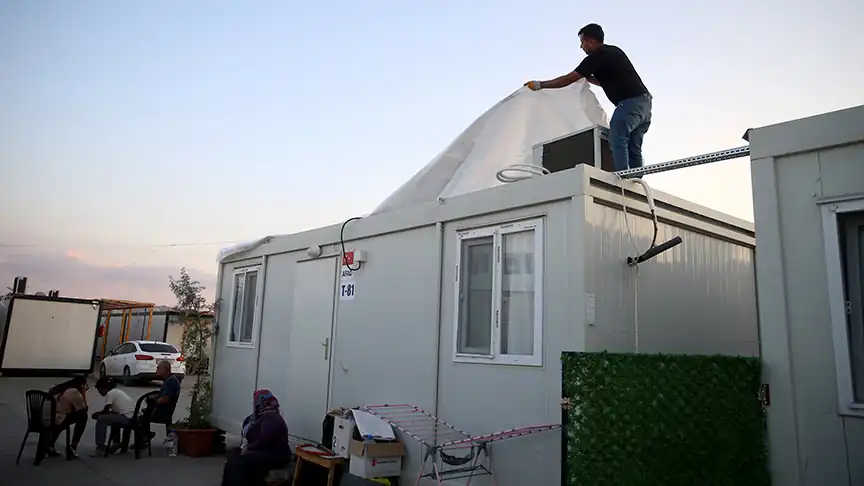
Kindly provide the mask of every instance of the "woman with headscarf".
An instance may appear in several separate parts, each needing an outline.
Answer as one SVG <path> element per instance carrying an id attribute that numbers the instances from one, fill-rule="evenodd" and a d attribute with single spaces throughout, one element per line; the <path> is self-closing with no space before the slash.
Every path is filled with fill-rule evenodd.
<path id="1" fill-rule="evenodd" d="M 253 394 L 253 412 L 244 422 L 243 431 L 244 445 L 228 455 L 223 472 L 222 486 L 263 486 L 269 471 L 287 466 L 292 455 L 289 443 L 287 426 L 280 412 L 278 400 L 268 389 L 260 389 Z"/>

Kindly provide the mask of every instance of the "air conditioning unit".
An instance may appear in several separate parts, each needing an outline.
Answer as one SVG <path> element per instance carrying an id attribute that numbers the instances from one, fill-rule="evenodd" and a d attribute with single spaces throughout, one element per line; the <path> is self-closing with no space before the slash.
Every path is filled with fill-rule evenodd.
<path id="1" fill-rule="evenodd" d="M 614 166 L 608 140 L 608 129 L 600 126 L 596 126 L 585 129 L 534 145 L 532 149 L 533 164 L 544 167 L 552 173 L 574 168 L 580 164 L 587 164 L 608 172 L 614 172 Z"/>

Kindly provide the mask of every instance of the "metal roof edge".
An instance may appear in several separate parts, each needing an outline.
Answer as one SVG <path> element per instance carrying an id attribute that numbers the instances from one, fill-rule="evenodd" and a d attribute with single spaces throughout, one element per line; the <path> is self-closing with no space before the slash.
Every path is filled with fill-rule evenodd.
<path id="1" fill-rule="evenodd" d="M 751 145 L 751 161 L 778 157 L 812 151 L 864 141 L 864 104 L 843 109 L 750 129 L 745 134 Z"/>

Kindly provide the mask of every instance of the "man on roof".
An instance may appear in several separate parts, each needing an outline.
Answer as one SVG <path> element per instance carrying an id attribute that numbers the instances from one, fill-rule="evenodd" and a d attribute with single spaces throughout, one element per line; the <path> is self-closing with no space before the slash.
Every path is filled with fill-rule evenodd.
<path id="1" fill-rule="evenodd" d="M 590 83 L 601 87 L 608 98 L 616 107 L 610 121 L 609 134 L 609 142 L 616 171 L 643 167 L 642 146 L 643 139 L 651 124 L 652 97 L 626 54 L 618 47 L 604 43 L 604 32 L 600 25 L 591 23 L 578 31 L 581 48 L 587 55 L 574 71 L 549 81 L 529 81 L 523 85 L 532 90 L 564 88 L 583 78 Z"/>

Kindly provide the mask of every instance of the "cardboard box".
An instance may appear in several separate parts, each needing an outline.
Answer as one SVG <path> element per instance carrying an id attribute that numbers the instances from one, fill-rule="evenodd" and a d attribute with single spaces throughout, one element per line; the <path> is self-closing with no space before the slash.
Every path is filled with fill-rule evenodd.
<path id="1" fill-rule="evenodd" d="M 349 451 L 355 426 L 355 423 L 353 419 L 348 419 L 334 415 L 334 424 L 332 440 L 332 450 L 340 457 L 345 458 L 349 458 Z"/>
<path id="2" fill-rule="evenodd" d="M 401 476 L 402 458 L 405 452 L 404 445 L 400 442 L 384 442 L 366 443 L 353 439 L 349 448 L 350 456 L 349 472 L 354 475 L 365 478 L 390 477 Z"/>

